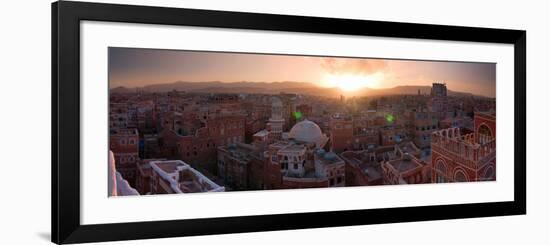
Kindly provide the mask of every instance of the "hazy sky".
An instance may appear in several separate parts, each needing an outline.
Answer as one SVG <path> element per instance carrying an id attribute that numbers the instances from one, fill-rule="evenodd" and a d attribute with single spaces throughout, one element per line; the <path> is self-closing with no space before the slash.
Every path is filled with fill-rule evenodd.
<path id="1" fill-rule="evenodd" d="M 131 87 L 137 87 L 152 84 L 180 81 L 198 82 L 207 81 L 235 82 L 240 81 L 263 82 L 291 81 L 308 82 L 325 87 L 339 87 L 345 90 L 353 90 L 360 87 L 387 88 L 403 85 L 430 85 L 434 82 L 444 82 L 450 90 L 468 92 L 493 97 L 495 96 L 496 70 L 496 65 L 492 63 L 476 63 L 403 60 L 323 57 L 278 55 L 185 51 L 150 49 L 118 48 L 109 48 L 109 83 L 111 88 L 120 86 Z"/>

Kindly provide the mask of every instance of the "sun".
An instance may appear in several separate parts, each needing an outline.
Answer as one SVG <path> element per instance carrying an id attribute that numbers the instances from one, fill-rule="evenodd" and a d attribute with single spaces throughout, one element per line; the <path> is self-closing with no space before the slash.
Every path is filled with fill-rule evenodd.
<path id="1" fill-rule="evenodd" d="M 376 78 L 373 76 L 360 75 L 350 74 L 326 74 L 325 77 L 325 84 L 329 87 L 336 87 L 346 92 L 351 92 L 356 91 L 363 88 L 372 88 L 376 87 Z"/>

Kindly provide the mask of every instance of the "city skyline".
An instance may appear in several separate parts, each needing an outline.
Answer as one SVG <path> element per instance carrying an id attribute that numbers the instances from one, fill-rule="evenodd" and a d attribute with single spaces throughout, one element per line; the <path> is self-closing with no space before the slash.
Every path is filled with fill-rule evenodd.
<path id="1" fill-rule="evenodd" d="M 383 89 L 401 86 L 429 86 L 434 82 L 444 82 L 450 90 L 470 93 L 494 98 L 496 94 L 496 64 L 492 63 L 403 60 L 371 58 L 352 58 L 265 54 L 236 53 L 201 51 L 191 51 L 127 48 L 110 48 L 109 49 L 109 88 L 124 87 L 132 88 L 150 85 L 171 83 L 179 81 L 194 82 L 220 81 L 225 83 L 238 82 L 281 82 L 285 81 L 304 82 L 325 88 L 339 88 L 344 93 L 351 93 L 364 88 Z"/>
<path id="2" fill-rule="evenodd" d="M 109 48 L 109 187 L 108 196 L 172 194 L 313 188 L 491 181 L 496 181 L 496 109 L 495 86 L 496 64 L 455 62 L 330 57 L 122 48 Z"/>

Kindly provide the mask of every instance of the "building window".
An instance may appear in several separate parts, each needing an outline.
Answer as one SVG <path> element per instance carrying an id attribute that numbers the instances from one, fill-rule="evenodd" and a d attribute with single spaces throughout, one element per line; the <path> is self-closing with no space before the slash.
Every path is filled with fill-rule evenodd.
<path id="1" fill-rule="evenodd" d="M 298 169 L 298 164 L 292 164 L 294 165 L 294 169 Z"/>
<path id="2" fill-rule="evenodd" d="M 443 183 L 447 182 L 444 176 L 447 172 L 447 168 L 443 160 L 439 159 L 436 162 L 436 183 Z"/>
<path id="3" fill-rule="evenodd" d="M 467 177 L 465 176 L 464 172 L 460 171 L 458 171 L 455 173 L 454 180 L 456 182 L 465 182 L 467 181 Z"/>
<path id="4" fill-rule="evenodd" d="M 286 170 L 288 169 L 288 163 L 282 163 L 281 165 L 281 169 Z"/>
<path id="5" fill-rule="evenodd" d="M 491 131 L 485 124 L 482 124 L 478 129 L 478 134 L 481 135 L 490 136 L 488 137 L 492 136 Z"/>
<path id="6" fill-rule="evenodd" d="M 493 180 L 495 176 L 495 172 L 493 167 L 492 166 L 488 167 L 485 171 L 484 176 L 484 180 Z"/>
<path id="7" fill-rule="evenodd" d="M 444 161 L 440 160 L 438 160 L 436 166 L 436 168 L 440 173 L 445 174 L 446 174 L 447 169 L 445 165 Z"/>

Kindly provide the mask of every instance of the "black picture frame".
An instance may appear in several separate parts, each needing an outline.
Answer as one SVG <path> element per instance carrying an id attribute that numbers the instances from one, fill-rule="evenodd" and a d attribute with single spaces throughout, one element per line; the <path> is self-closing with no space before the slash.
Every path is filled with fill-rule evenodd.
<path id="1" fill-rule="evenodd" d="M 52 4 L 52 155 L 51 238 L 54 243 L 75 243 L 201 235 L 326 227 L 434 220 L 526 214 L 526 31 L 501 29 L 389 22 L 343 19 L 233 12 L 95 3 L 60 1 Z M 84 20 L 118 22 L 227 28 L 314 33 L 461 41 L 469 42 L 514 44 L 514 87 L 515 111 L 514 146 L 515 150 L 514 165 L 514 201 L 499 202 L 356 210 L 233 217 L 85 225 L 80 224 L 80 70 L 80 22 Z"/>

